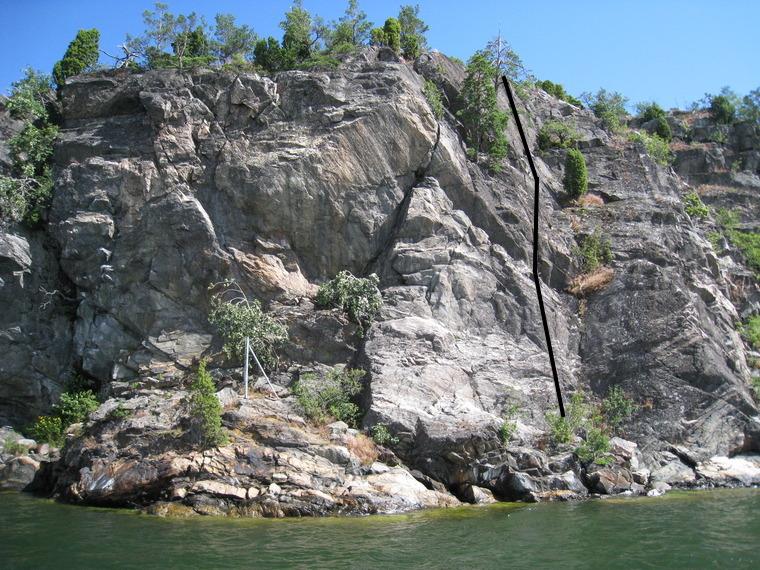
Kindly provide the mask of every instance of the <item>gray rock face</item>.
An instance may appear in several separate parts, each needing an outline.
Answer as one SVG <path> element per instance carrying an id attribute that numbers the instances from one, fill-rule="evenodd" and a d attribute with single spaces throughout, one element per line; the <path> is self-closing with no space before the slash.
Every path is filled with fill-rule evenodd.
<path id="1" fill-rule="evenodd" d="M 65 122 L 56 151 L 56 187 L 48 231 L 56 242 L 61 270 L 76 290 L 76 312 L 55 329 L 46 318 L 47 346 L 71 346 L 75 363 L 86 373 L 115 388 L 156 373 L 188 370 L 200 355 L 213 353 L 216 340 L 207 320 L 210 284 L 232 277 L 289 327 L 291 342 L 281 353 L 294 372 L 301 366 L 359 364 L 369 372 L 364 397 L 366 427 L 384 422 L 398 440 L 393 449 L 419 476 L 378 467 L 363 475 L 369 495 L 443 484 L 474 500 L 487 500 L 486 488 L 498 497 L 535 500 L 580 498 L 592 492 L 643 491 L 649 468 L 658 481 L 686 482 L 672 460 L 659 454 L 678 443 L 700 460 L 757 449 L 757 408 L 750 395 L 744 348 L 732 325 L 738 318 L 721 263 L 698 227 L 684 214 L 680 198 L 685 187 L 676 174 L 657 165 L 637 147 L 611 138 L 591 114 L 537 91 L 526 98 L 524 119 L 531 145 L 541 124 L 560 117 L 576 126 L 589 168 L 590 189 L 602 206 L 582 208 L 570 204 L 562 189 L 564 151 L 554 150 L 535 156 L 541 178 L 542 280 L 555 353 L 565 395 L 582 388 L 597 402 L 613 386 L 620 386 L 640 404 L 636 414 L 620 433 L 641 445 L 640 466 L 621 450 L 614 469 L 587 472 L 568 449 L 547 448 L 545 414 L 557 406 L 531 272 L 532 182 L 512 120 L 508 129 L 512 150 L 501 174 L 490 173 L 468 160 L 453 113 L 436 122 L 422 93 L 423 75 L 441 82 L 451 113 L 457 109 L 463 69 L 440 54 L 425 55 L 413 67 L 374 50 L 333 72 L 284 72 L 273 78 L 213 71 L 118 73 L 72 79 L 62 93 Z M 117 492 L 97 486 L 113 468 L 109 437 L 72 445 L 64 456 L 57 491 L 75 501 L 130 503 L 132 487 L 152 500 L 172 500 L 162 455 L 124 466 L 125 485 Z M 318 284 L 342 270 L 380 275 L 384 307 L 365 339 L 335 311 L 316 311 L 311 300 Z M 575 247 L 598 227 L 611 237 L 614 277 L 607 287 L 580 300 L 565 292 L 579 270 Z M 281 496 L 284 481 L 274 477 L 246 487 L 219 473 L 208 481 L 195 477 L 175 496 L 196 511 L 220 509 L 218 500 L 249 501 L 251 495 Z M 247 423 L 245 405 L 228 418 L 297 462 L 313 442 L 299 429 L 275 430 L 267 418 Z M 34 258 L 34 247 L 6 239 L 5 258 L 19 271 L 41 276 L 58 274 Z M 308 459 L 346 475 L 349 456 L 325 442 Z M 507 408 L 517 404 L 515 440 L 504 447 L 497 434 Z M 396 503 L 373 498 L 375 509 L 391 510 L 425 503 L 412 497 Z M 149 415 L 133 429 L 147 433 L 160 424 Z M 0 386 L 9 395 L 20 384 L 4 374 Z M 248 452 L 223 448 L 230 466 Z M 8 294 L 28 299 L 32 290 L 16 284 Z M 14 358 L 20 370 L 33 352 L 27 348 Z M 32 301 L 11 318 L 30 320 Z M 55 374 L 28 383 L 37 390 Z M 7 410 L 25 410 L 17 401 L 7 400 Z M 47 402 L 30 392 L 24 401 Z M 167 454 L 174 442 L 156 443 Z"/>

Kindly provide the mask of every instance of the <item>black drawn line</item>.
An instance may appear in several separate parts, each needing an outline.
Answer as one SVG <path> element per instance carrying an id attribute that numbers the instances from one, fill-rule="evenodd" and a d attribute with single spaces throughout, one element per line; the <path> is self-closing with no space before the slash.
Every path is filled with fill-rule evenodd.
<path id="1" fill-rule="evenodd" d="M 543 326 L 557 397 L 561 417 L 565 417 L 565 410 L 552 345 L 545 309 L 538 270 L 539 252 L 539 234 L 538 230 L 539 220 L 539 196 L 540 182 L 516 106 L 510 85 L 506 76 L 502 76 L 503 83 L 508 97 L 510 106 L 519 132 L 522 143 L 534 180 L 534 189 L 533 244 L 533 251 L 532 272 L 540 309 Z"/>

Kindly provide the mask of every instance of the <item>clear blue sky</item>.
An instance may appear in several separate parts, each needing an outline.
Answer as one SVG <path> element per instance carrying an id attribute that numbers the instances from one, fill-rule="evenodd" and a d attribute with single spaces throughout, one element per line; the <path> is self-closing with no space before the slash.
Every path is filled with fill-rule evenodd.
<path id="1" fill-rule="evenodd" d="M 561 82 L 573 95 L 603 87 L 621 92 L 633 102 L 654 99 L 666 107 L 687 105 L 707 92 L 715 92 L 727 84 L 741 94 L 760 86 L 760 1 L 754 0 L 538 0 L 420 0 L 421 14 L 430 26 L 429 45 L 451 55 L 466 59 L 500 29 L 536 76 Z M 136 35 L 142 31 L 141 13 L 153 3 L 141 0 L 0 0 L 0 92 L 5 93 L 27 64 L 48 72 L 79 29 L 95 27 L 101 31 L 101 48 L 114 52 L 127 31 Z M 277 25 L 290 4 L 290 0 L 167 0 L 172 12 L 200 12 L 211 22 L 216 12 L 235 13 L 239 22 L 251 25 L 259 35 L 282 35 Z M 378 24 L 398 12 L 399 1 L 359 0 L 370 19 Z M 340 16 L 346 3 L 342 0 L 304 0 L 305 7 L 329 21 Z"/>

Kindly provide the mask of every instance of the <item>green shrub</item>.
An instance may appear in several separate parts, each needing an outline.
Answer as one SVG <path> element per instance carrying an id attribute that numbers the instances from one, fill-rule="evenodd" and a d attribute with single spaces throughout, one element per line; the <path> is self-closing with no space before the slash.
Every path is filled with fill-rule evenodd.
<path id="1" fill-rule="evenodd" d="M 288 337 L 286 328 L 264 313 L 258 300 L 254 299 L 250 301 L 239 286 L 235 282 L 227 281 L 220 284 L 212 285 L 212 289 L 218 286 L 222 289 L 212 296 L 209 322 L 214 325 L 224 341 L 223 349 L 227 357 L 239 360 L 243 360 L 245 347 L 245 338 L 249 336 L 251 347 L 264 367 L 271 369 L 277 366 L 276 349 L 286 341 Z"/>
<path id="2" fill-rule="evenodd" d="M 616 428 L 621 424 L 636 411 L 637 407 L 633 400 L 627 397 L 621 386 L 614 386 L 609 389 L 607 397 L 602 400 L 601 411 L 605 421 L 610 428 Z"/>
<path id="3" fill-rule="evenodd" d="M 371 428 L 371 432 L 372 438 L 376 444 L 384 446 L 393 445 L 397 444 L 399 441 L 397 437 L 393 436 L 385 424 L 380 423 L 375 425 Z"/>
<path id="4" fill-rule="evenodd" d="M 658 117 L 655 123 L 654 134 L 660 137 L 663 141 L 669 142 L 672 138 L 672 131 L 670 125 L 665 117 Z"/>
<path id="5" fill-rule="evenodd" d="M 132 415 L 132 410 L 124 408 L 122 404 L 120 404 L 108 413 L 107 418 L 109 420 L 116 421 L 120 421 L 124 420 L 128 418 Z"/>
<path id="6" fill-rule="evenodd" d="M 354 276 L 348 271 L 342 271 L 335 278 L 320 286 L 316 298 L 317 305 L 321 307 L 334 307 L 343 310 L 348 316 L 351 321 L 359 325 L 359 336 L 364 336 L 369 329 L 374 318 L 378 313 L 382 304 L 382 298 L 378 288 L 379 280 L 377 276 L 373 274 L 366 278 L 359 278 Z"/>
<path id="7" fill-rule="evenodd" d="M 440 89 L 438 87 L 435 83 L 429 80 L 425 80 L 423 91 L 425 97 L 436 119 L 441 119 L 444 112 L 444 107 Z"/>
<path id="8" fill-rule="evenodd" d="M 201 445 L 205 448 L 217 447 L 226 443 L 228 439 L 221 422 L 221 417 L 223 409 L 216 395 L 216 387 L 212 378 L 206 369 L 206 360 L 199 364 L 195 379 L 191 386 L 191 415 L 198 424 L 199 428 Z"/>
<path id="9" fill-rule="evenodd" d="M 729 96 L 723 94 L 714 96 L 711 98 L 709 110 L 714 121 L 721 124 L 731 124 L 734 120 L 736 116 L 736 106 Z"/>
<path id="10" fill-rule="evenodd" d="M 704 204 L 699 196 L 696 192 L 692 191 L 685 195 L 683 199 L 686 213 L 692 218 L 705 219 L 709 214 L 709 208 Z"/>
<path id="11" fill-rule="evenodd" d="M 666 112 L 655 102 L 646 102 L 644 103 L 640 103 L 636 105 L 639 118 L 645 123 L 654 119 L 662 118 L 666 118 Z"/>
<path id="12" fill-rule="evenodd" d="M 370 37 L 370 44 L 374 46 L 383 46 L 387 45 L 387 42 L 384 28 L 378 27 L 371 30 Z"/>
<path id="13" fill-rule="evenodd" d="M 744 324 L 740 325 L 739 330 L 741 334 L 752 348 L 756 350 L 760 350 L 760 315 L 755 315 L 748 318 Z"/>
<path id="14" fill-rule="evenodd" d="M 558 83 L 555 83 L 549 80 L 537 80 L 535 85 L 549 94 L 559 99 L 567 102 L 578 107 L 583 107 L 582 102 L 577 98 L 571 95 L 566 92 L 564 86 Z"/>
<path id="15" fill-rule="evenodd" d="M 587 169 L 585 159 L 582 153 L 576 149 L 572 148 L 567 151 L 565 162 L 565 170 L 563 183 L 565 189 L 571 197 L 579 197 L 583 195 L 587 192 L 588 186 Z"/>
<path id="16" fill-rule="evenodd" d="M 395 18 L 388 18 L 385 22 L 383 28 L 384 45 L 390 47 L 394 52 L 399 53 L 401 49 L 400 38 L 400 26 L 399 21 Z"/>
<path id="17" fill-rule="evenodd" d="M 580 136 L 578 132 L 571 126 L 565 123 L 554 120 L 550 120 L 543 124 L 538 133 L 538 145 L 541 150 L 548 150 L 552 148 L 575 148 Z"/>
<path id="18" fill-rule="evenodd" d="M 565 444 L 570 442 L 573 436 L 573 432 L 567 419 L 556 413 L 551 412 L 546 414 L 545 418 L 548 424 L 549 424 L 551 440 L 556 444 Z"/>
<path id="19" fill-rule="evenodd" d="M 506 445 L 512 438 L 517 428 L 517 424 L 514 420 L 519 410 L 518 406 L 513 404 L 507 408 L 503 418 L 503 422 L 499 429 L 499 437 L 503 445 Z"/>
<path id="20" fill-rule="evenodd" d="M 66 427 L 72 424 L 86 421 L 89 415 L 98 408 L 99 403 L 94 393 L 90 390 L 76 392 L 66 392 L 62 394 L 58 403 L 53 408 L 56 415 L 61 418 L 63 426 Z"/>
<path id="21" fill-rule="evenodd" d="M 611 241 L 607 236 L 603 235 L 600 229 L 596 228 L 592 234 L 585 236 L 582 240 L 580 245 L 574 249 L 574 252 L 582 272 L 587 273 L 593 271 L 602 265 L 610 263 L 613 259 L 611 248 Z"/>
<path id="22" fill-rule="evenodd" d="M 39 442 L 45 442 L 55 447 L 62 447 L 64 440 L 64 427 L 61 418 L 57 416 L 39 416 L 34 424 L 29 429 L 29 433 L 33 439 Z"/>
<path id="23" fill-rule="evenodd" d="M 318 424 L 326 423 L 331 418 L 342 421 L 353 427 L 358 425 L 360 413 L 359 407 L 351 400 L 361 392 L 361 379 L 366 373 L 360 369 L 348 369 L 332 368 L 323 379 L 312 373 L 303 374 L 293 387 L 293 392 L 306 417 Z"/>
<path id="24" fill-rule="evenodd" d="M 3 449 L 4 453 L 10 454 L 15 456 L 26 455 L 29 451 L 28 447 L 22 444 L 16 439 L 9 437 L 4 440 Z"/>
<path id="25" fill-rule="evenodd" d="M 97 29 L 91 29 L 87 30 L 79 30 L 75 38 L 69 45 L 62 59 L 55 64 L 53 70 L 53 75 L 58 89 L 60 90 L 64 85 L 67 78 L 92 70 L 97 65 L 99 57 L 99 44 L 100 34 Z"/>
<path id="26" fill-rule="evenodd" d="M 634 131 L 628 136 L 631 142 L 643 144 L 647 153 L 654 160 L 665 167 L 673 162 L 674 156 L 670 149 L 668 142 L 656 134 L 652 135 L 642 132 Z"/>
<path id="27" fill-rule="evenodd" d="M 582 462 L 604 465 L 611 463 L 613 459 L 609 456 L 610 446 L 609 436 L 601 428 L 594 426 L 588 429 L 585 437 L 575 451 L 576 454 Z"/>
<path id="28" fill-rule="evenodd" d="M 738 229 L 739 219 L 737 213 L 724 208 L 719 208 L 716 213 L 716 219 L 723 233 L 731 244 L 739 250 L 744 258 L 748 266 L 754 271 L 756 275 L 760 276 L 760 232 L 744 231 Z"/>
<path id="29" fill-rule="evenodd" d="M 617 92 L 608 92 L 604 89 L 599 89 L 596 94 L 584 93 L 580 97 L 586 104 L 602 122 L 604 128 L 613 132 L 617 132 L 622 128 L 624 119 L 627 115 L 625 107 L 627 99 Z"/>

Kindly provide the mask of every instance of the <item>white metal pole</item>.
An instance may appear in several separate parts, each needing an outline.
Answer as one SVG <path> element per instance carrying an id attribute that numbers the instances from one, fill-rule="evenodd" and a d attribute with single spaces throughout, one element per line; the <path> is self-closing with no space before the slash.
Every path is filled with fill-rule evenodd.
<path id="1" fill-rule="evenodd" d="M 279 399 L 279 397 L 267 375 L 257 357 L 255 351 L 252 349 L 250 349 L 251 354 L 252 354 L 257 365 L 261 373 L 265 378 L 271 390 L 275 397 L 275 398 Z"/>
<path id="2" fill-rule="evenodd" d="M 249 374 L 249 354 L 250 348 L 249 337 L 245 337 L 245 349 L 244 368 L 243 372 L 244 382 L 244 389 L 245 399 L 248 400 Z"/>

